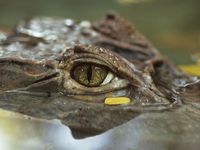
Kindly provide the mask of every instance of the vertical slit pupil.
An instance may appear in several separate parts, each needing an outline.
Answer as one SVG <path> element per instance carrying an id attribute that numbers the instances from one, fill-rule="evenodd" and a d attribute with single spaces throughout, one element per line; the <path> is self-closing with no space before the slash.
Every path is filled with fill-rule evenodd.
<path id="1" fill-rule="evenodd" d="M 90 64 L 87 70 L 87 78 L 89 82 L 90 83 L 92 76 L 92 66 Z"/>

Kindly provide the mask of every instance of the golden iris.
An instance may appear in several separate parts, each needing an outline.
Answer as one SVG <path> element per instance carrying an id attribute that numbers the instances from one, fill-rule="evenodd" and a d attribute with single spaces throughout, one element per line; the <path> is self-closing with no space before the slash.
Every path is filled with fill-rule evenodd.
<path id="1" fill-rule="evenodd" d="M 100 85 L 101 85 L 101 84 L 105 79 L 108 73 L 107 69 L 105 67 L 93 64 L 84 64 L 76 66 L 75 66 L 71 73 L 73 78 L 79 83 L 85 86 L 92 87 L 96 87 Z"/>

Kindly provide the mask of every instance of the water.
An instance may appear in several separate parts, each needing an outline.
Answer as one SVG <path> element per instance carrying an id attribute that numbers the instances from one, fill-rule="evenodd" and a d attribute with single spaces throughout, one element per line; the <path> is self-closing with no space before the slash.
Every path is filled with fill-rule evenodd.
<path id="1" fill-rule="evenodd" d="M 73 18 L 77 20 L 87 19 L 93 21 L 101 17 L 110 10 L 114 10 L 135 24 L 140 31 L 144 33 L 161 52 L 163 54 L 169 57 L 177 64 L 184 64 L 193 63 L 190 55 L 200 51 L 200 13 L 199 9 L 200 1 L 198 0 L 140 0 L 94 0 L 59 0 L 55 1 L 51 0 L 42 0 L 44 1 L 36 0 L 33 1 L 29 0 L 20 0 L 16 1 L 6 0 L 0 0 L 0 25 L 5 27 L 6 26 L 13 26 L 20 20 L 24 18 L 29 18 L 32 16 L 57 16 Z"/>
<path id="2" fill-rule="evenodd" d="M 195 107 L 190 105 L 186 105 L 178 110 L 161 113 L 152 112 L 150 113 L 144 113 L 128 122 L 99 135 L 82 139 L 75 139 L 72 135 L 70 129 L 57 120 L 46 121 L 48 120 L 37 119 L 1 110 L 0 108 L 0 140 L 4 142 L 0 142 L 0 148 L 6 150 L 23 150 L 27 149 L 34 150 L 78 150 L 82 149 L 87 150 L 136 150 L 140 149 L 145 150 L 186 150 L 190 149 L 194 150 L 198 150 L 200 145 L 199 141 L 200 139 L 200 117 L 199 119 L 200 111 Z"/>

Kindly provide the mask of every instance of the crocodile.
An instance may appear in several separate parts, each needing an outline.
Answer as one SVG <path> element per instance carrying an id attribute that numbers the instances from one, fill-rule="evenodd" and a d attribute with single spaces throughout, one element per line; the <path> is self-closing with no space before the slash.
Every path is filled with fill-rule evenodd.
<path id="1" fill-rule="evenodd" d="M 158 50 L 131 24 L 119 15 L 115 13 L 109 13 L 101 19 L 93 22 L 85 21 L 75 21 L 70 19 L 55 17 L 37 17 L 21 21 L 14 29 L 0 29 L 0 108 L 39 118 L 48 119 L 58 119 L 71 128 L 75 135 L 80 134 L 86 136 L 97 134 L 129 121 L 142 113 L 175 111 L 181 107 L 200 102 L 200 77 L 189 75 L 180 70 L 175 64 L 160 54 Z M 110 105 L 105 104 L 105 99 L 111 97 L 126 97 L 130 99 L 130 102 L 126 104 Z"/>

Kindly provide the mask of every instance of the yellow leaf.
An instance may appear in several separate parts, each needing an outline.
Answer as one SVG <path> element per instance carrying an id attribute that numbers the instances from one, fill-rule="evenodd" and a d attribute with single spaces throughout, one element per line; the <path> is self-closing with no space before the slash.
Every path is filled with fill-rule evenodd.
<path id="1" fill-rule="evenodd" d="M 130 98 L 126 97 L 109 97 L 105 99 L 104 103 L 107 105 L 115 105 L 126 104 L 130 103 Z"/>
<path id="2" fill-rule="evenodd" d="M 196 64 L 198 65 L 181 65 L 180 68 L 185 72 L 193 75 L 200 76 L 200 64 Z"/>

